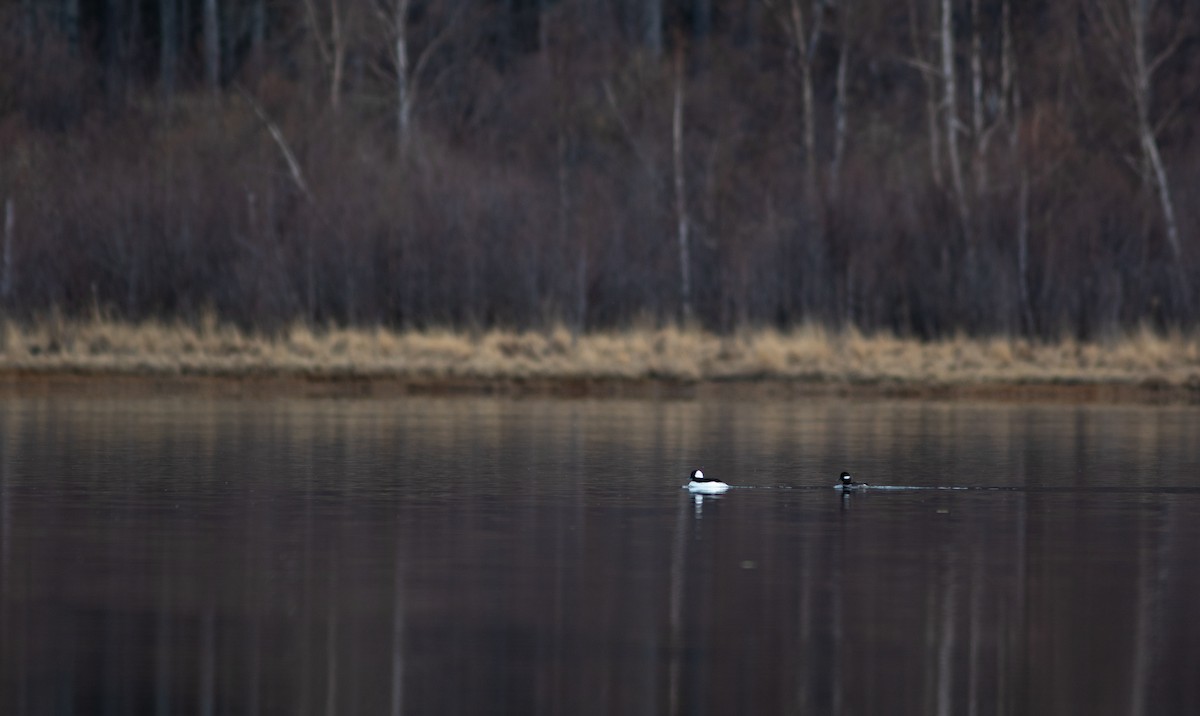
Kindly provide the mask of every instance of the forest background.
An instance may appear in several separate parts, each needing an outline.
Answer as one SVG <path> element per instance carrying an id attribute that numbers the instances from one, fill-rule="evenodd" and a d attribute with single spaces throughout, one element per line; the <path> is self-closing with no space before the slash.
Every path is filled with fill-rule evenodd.
<path id="1" fill-rule="evenodd" d="M 1137 328 L 1193 331 L 1200 317 L 1200 3 L 1181 0 L 3 0 L 0 7 L 0 196 L 4 209 L 0 302 L 10 320 L 99 315 L 124 321 L 220 321 L 267 334 L 293 324 L 468 329 L 565 327 L 573 333 L 680 322 L 716 332 L 812 325 L 931 339 L 962 335 L 1088 340 Z"/>

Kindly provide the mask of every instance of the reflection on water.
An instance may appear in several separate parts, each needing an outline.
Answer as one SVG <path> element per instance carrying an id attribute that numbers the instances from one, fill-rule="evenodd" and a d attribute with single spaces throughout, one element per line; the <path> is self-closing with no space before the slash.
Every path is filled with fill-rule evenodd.
<path id="1" fill-rule="evenodd" d="M 385 401 L 56 400 L 0 401 L 0 713 L 222 714 L 497 713 L 888 713 L 893 714 L 1194 713 L 1200 710 L 1200 568 L 1192 549 L 1200 537 L 1200 411 L 1185 408 L 1065 407 L 867 402 L 613 402 L 461 399 Z M 839 493 L 831 488 L 842 468 L 875 484 L 1006 487 L 998 490 Z M 680 488 L 693 466 L 744 487 L 719 496 L 695 496 Z"/>

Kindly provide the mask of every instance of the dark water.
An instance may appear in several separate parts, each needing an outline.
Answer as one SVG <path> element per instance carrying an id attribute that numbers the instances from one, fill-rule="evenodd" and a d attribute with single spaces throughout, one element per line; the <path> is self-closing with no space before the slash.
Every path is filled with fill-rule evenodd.
<path id="1" fill-rule="evenodd" d="M 56 398 L 0 401 L 0 714 L 199 714 L 1153 714 L 1200 713 L 1200 410 L 1186 408 L 1033 406 L 866 402 L 609 402 L 467 399 L 340 401 L 101 400 Z M 843 468 L 874 484 L 1007 488 L 840 494 L 829 487 Z M 699 502 L 678 488 L 696 465 L 745 488 Z"/>

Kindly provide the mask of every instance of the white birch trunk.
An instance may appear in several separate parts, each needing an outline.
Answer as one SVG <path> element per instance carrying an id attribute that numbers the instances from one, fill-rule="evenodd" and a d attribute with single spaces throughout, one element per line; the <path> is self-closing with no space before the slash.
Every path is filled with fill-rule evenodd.
<path id="1" fill-rule="evenodd" d="M 397 107 L 397 148 L 399 157 L 404 158 L 409 151 L 412 129 L 412 93 L 410 83 L 409 57 L 407 39 L 407 20 L 410 0 L 396 0 L 394 21 Z"/>
<path id="2" fill-rule="evenodd" d="M 346 42 L 343 29 L 340 8 L 338 0 L 330 0 L 331 28 L 331 36 L 330 40 L 332 55 L 332 63 L 330 83 L 330 105 L 335 114 L 340 111 L 346 49 Z"/>
<path id="3" fill-rule="evenodd" d="M 1145 163 L 1152 174 L 1152 183 L 1156 191 L 1161 209 L 1168 246 L 1171 251 L 1179 288 L 1187 295 L 1187 283 L 1183 268 L 1183 251 L 1168 177 L 1163 164 L 1150 114 L 1152 95 L 1151 87 L 1153 67 L 1147 56 L 1146 38 L 1147 0 L 1127 0 L 1134 46 L 1133 88 L 1138 127 L 1139 139 Z"/>
<path id="4" fill-rule="evenodd" d="M 951 0 L 941 0 L 941 63 L 943 86 L 943 105 L 945 140 L 955 203 L 968 249 L 968 256 L 972 249 L 971 224 L 958 146 L 957 136 L 960 123 L 957 107 L 957 92 L 956 73 L 954 65 L 954 44 Z"/>

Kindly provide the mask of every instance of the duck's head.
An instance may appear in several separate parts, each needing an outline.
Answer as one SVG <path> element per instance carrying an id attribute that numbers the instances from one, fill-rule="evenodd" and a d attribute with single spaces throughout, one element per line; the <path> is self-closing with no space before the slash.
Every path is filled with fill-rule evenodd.
<path id="1" fill-rule="evenodd" d="M 852 484 L 852 480 L 851 475 L 847 472 L 842 472 L 840 476 L 841 484 L 846 485 Z"/>
<path id="2" fill-rule="evenodd" d="M 702 470 L 701 469 L 697 469 L 692 471 L 691 476 L 690 475 L 692 481 L 702 482 L 706 479 Z"/>

